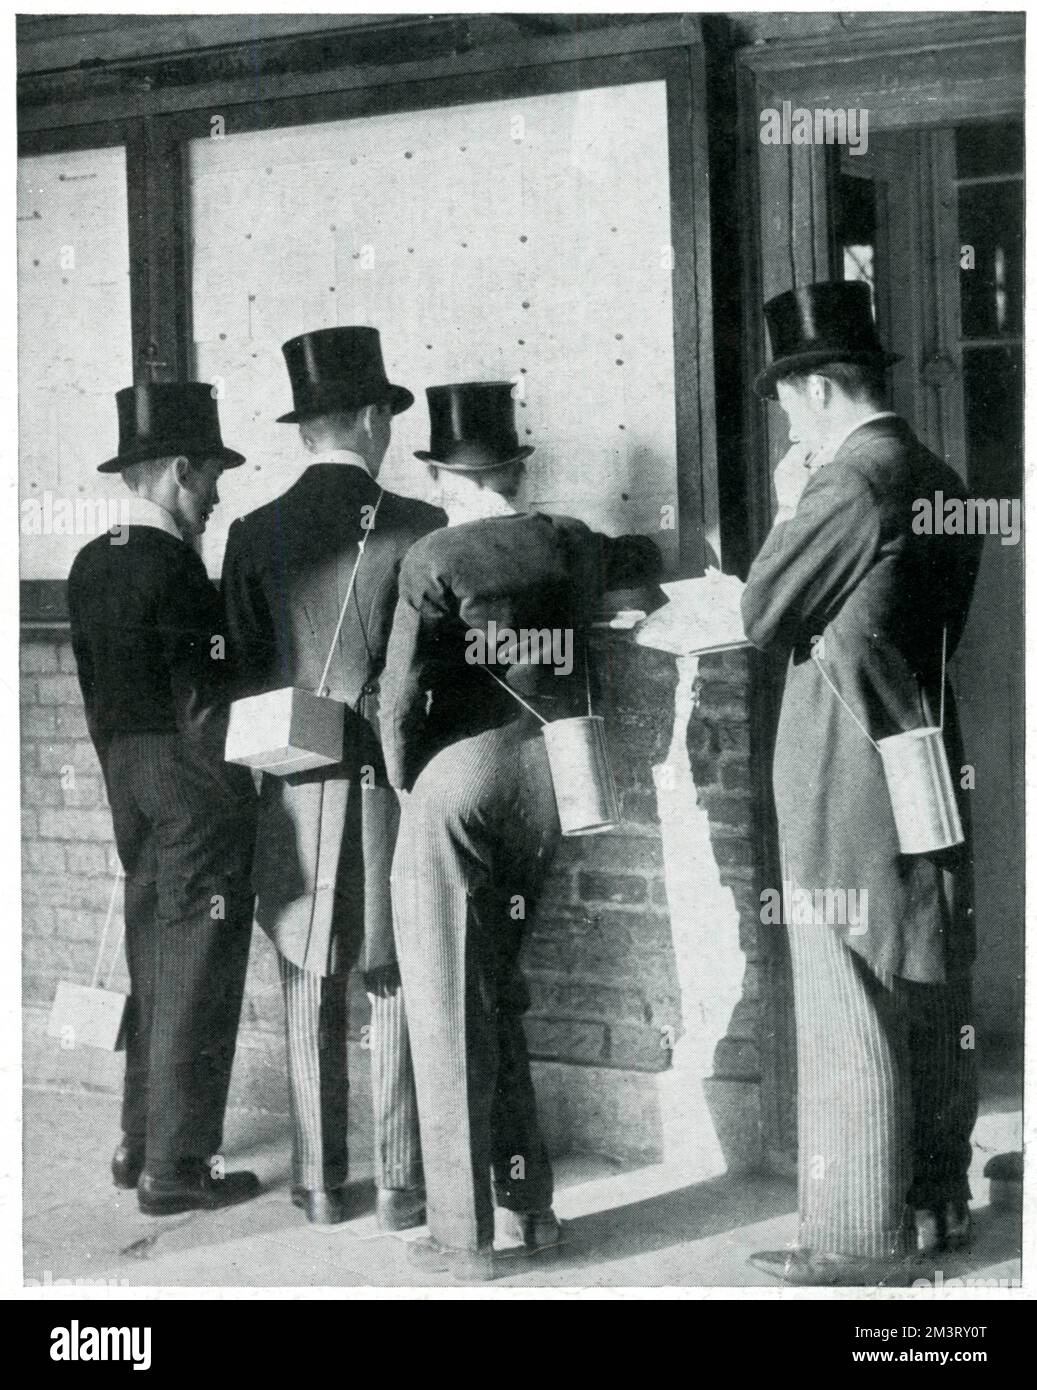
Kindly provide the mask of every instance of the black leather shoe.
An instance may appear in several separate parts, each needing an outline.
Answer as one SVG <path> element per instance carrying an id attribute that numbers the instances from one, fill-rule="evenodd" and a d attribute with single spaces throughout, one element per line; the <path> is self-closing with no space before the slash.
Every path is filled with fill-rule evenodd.
<path id="1" fill-rule="evenodd" d="M 950 1251 L 958 1251 L 970 1247 L 972 1236 L 972 1221 L 967 1201 L 948 1203 L 944 1210 L 944 1247 Z"/>
<path id="2" fill-rule="evenodd" d="M 423 1189 L 385 1189 L 377 1191 L 376 1202 L 376 1215 L 379 1229 L 387 1233 L 399 1232 L 420 1227 L 426 1223 L 426 1197 Z"/>
<path id="3" fill-rule="evenodd" d="M 145 1165 L 145 1148 L 143 1143 L 124 1135 L 113 1155 L 111 1163 L 111 1169 L 114 1185 L 121 1189 L 135 1189 Z"/>
<path id="4" fill-rule="evenodd" d="M 502 1220 L 503 1234 L 509 1241 L 508 1253 L 537 1254 L 558 1250 L 562 1244 L 562 1226 L 551 1208 L 536 1212 L 524 1213 L 504 1210 Z"/>
<path id="5" fill-rule="evenodd" d="M 409 1265 L 428 1273 L 448 1273 L 456 1281 L 462 1283 L 487 1282 L 493 1280 L 498 1273 L 492 1244 L 485 1244 L 476 1250 L 456 1249 L 442 1246 L 433 1238 L 411 1242 L 406 1250 Z"/>
<path id="6" fill-rule="evenodd" d="M 903 1287 L 912 1283 L 921 1268 L 905 1258 L 892 1257 L 881 1259 L 818 1252 L 802 1249 L 755 1252 L 748 1260 L 752 1266 L 780 1280 L 783 1285 L 797 1287 Z"/>
<path id="7" fill-rule="evenodd" d="M 347 1187 L 321 1190 L 292 1186 L 292 1204 L 305 1211 L 308 1222 L 317 1225 L 333 1225 L 342 1223 L 348 1218 Z"/>
<path id="8" fill-rule="evenodd" d="M 219 1178 L 214 1177 L 204 1163 L 173 1178 L 158 1177 L 144 1170 L 137 1185 L 139 1208 L 143 1214 L 158 1216 L 172 1215 L 194 1210 L 214 1210 L 235 1205 L 254 1198 L 261 1190 L 258 1178 L 250 1171 L 230 1172 Z"/>
<path id="9" fill-rule="evenodd" d="M 932 1256 L 942 1247 L 943 1237 L 937 1212 L 931 1208 L 919 1208 L 914 1210 L 914 1221 L 915 1241 L 917 1252 L 923 1256 Z"/>

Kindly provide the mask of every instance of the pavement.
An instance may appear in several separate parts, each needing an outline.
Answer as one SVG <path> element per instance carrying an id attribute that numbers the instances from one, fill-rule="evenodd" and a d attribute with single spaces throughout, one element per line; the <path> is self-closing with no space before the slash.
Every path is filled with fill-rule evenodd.
<path id="1" fill-rule="evenodd" d="M 239 1109 L 228 1112 L 225 1152 L 228 1167 L 252 1167 L 264 1184 L 260 1198 L 233 1209 L 167 1218 L 147 1218 L 138 1211 L 135 1195 L 112 1187 L 108 1165 L 119 1134 L 117 1099 L 110 1094 L 32 1086 L 24 1092 L 23 1245 L 26 1283 L 111 1287 L 315 1289 L 456 1287 L 448 1277 L 419 1274 L 406 1261 L 407 1241 L 423 1234 L 381 1235 L 375 1225 L 373 1182 L 363 1169 L 356 1172 L 358 1217 L 333 1228 L 310 1227 L 288 1198 L 290 1137 L 286 1116 Z M 750 1252 L 792 1246 L 796 1235 L 794 1183 L 782 1178 L 720 1174 L 690 1183 L 673 1164 L 629 1169 L 594 1155 L 571 1155 L 557 1160 L 555 1210 L 565 1224 L 562 1250 L 528 1260 L 509 1259 L 492 1287 L 562 1288 L 587 1291 L 607 1287 L 774 1288 L 774 1282 L 745 1262 Z M 1021 1148 L 1021 1114 L 1012 1083 L 996 1077 L 989 1085 L 975 1136 L 973 1178 L 975 1237 L 970 1252 L 941 1258 L 940 1275 L 946 1279 L 1019 1280 L 1019 1215 L 990 1209 L 981 1168 L 994 1153 Z M 369 1152 L 369 1145 L 356 1143 L 354 1153 Z"/>

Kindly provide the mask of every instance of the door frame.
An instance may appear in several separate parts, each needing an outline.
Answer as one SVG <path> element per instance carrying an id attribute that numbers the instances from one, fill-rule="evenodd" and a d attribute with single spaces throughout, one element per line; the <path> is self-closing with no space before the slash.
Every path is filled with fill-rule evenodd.
<path id="1" fill-rule="evenodd" d="M 744 441 L 749 467 L 747 505 L 750 553 L 756 555 L 774 518 L 770 477 L 788 442 L 779 407 L 761 402 L 752 392 L 752 379 L 768 360 L 763 302 L 786 289 L 829 278 L 833 252 L 829 211 L 836 146 L 761 144 L 760 112 L 791 100 L 793 107 L 868 109 L 870 130 L 911 129 L 1017 118 L 1024 113 L 1025 14 L 975 12 L 875 28 L 858 26 L 850 33 L 791 44 L 756 45 L 736 55 L 736 76 L 739 117 L 738 179 L 741 206 L 749 210 L 741 225 Z M 764 929 L 759 933 L 764 983 L 761 1037 L 763 1147 L 776 1167 L 785 1167 L 796 1149 L 795 1030 L 790 967 L 786 934 Z M 754 729 L 753 783 L 761 820 L 764 883 L 781 883 L 770 773 L 783 678 L 782 664 L 761 655 L 754 663 L 752 698 Z"/>

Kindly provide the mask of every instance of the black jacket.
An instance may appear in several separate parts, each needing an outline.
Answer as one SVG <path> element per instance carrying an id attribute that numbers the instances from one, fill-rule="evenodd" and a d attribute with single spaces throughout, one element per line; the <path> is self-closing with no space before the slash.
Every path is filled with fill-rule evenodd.
<path id="1" fill-rule="evenodd" d="M 231 676 L 222 608 L 217 590 L 207 576 L 202 561 L 187 543 L 151 526 L 131 525 L 119 535 L 105 534 L 89 542 L 78 554 L 69 575 L 68 594 L 72 641 L 90 734 L 104 769 L 111 738 L 117 733 L 178 732 L 218 760 L 222 757 Z"/>
<path id="2" fill-rule="evenodd" d="M 490 678 L 488 670 L 502 678 L 547 720 L 586 713 L 586 634 L 604 591 L 654 583 L 662 569 L 658 549 L 649 538 L 632 536 L 610 539 L 575 519 L 532 513 L 485 519 L 438 531 L 414 545 L 404 564 L 382 690 L 382 744 L 391 784 L 409 790 L 425 764 L 444 746 L 520 717 L 521 705 Z M 572 672 L 560 676 L 552 663 L 486 664 L 471 634 L 491 635 L 490 621 L 500 630 L 571 633 Z"/>

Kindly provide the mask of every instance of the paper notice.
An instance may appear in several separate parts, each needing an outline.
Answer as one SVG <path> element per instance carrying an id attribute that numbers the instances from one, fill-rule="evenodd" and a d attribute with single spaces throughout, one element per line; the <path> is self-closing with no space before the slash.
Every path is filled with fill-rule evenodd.
<path id="1" fill-rule="evenodd" d="M 635 628 L 634 637 L 638 644 L 655 648 L 677 655 L 691 655 L 749 646 L 742 623 L 740 603 L 744 585 L 738 578 L 710 568 L 704 577 L 667 583 L 661 586 L 669 601 L 665 606 L 655 611 Z"/>

